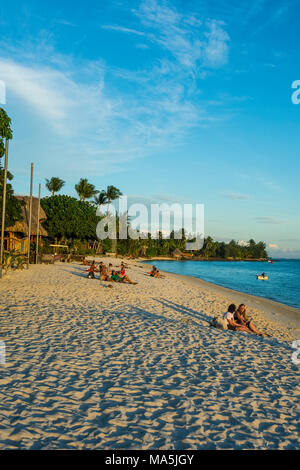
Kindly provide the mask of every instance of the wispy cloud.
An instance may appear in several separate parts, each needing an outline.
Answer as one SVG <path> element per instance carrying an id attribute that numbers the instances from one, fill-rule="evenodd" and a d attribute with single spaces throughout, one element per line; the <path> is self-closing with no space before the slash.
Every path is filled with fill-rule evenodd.
<path id="1" fill-rule="evenodd" d="M 199 67 L 217 68 L 226 64 L 228 60 L 229 44 L 229 36 L 225 29 L 225 23 L 212 19 L 201 19 L 192 14 L 185 14 L 179 13 L 171 3 L 161 3 L 156 0 L 144 0 L 140 3 L 139 8 L 133 10 L 133 12 L 140 22 L 143 31 L 118 25 L 103 25 L 101 28 L 118 32 L 138 35 L 147 38 L 150 43 L 154 43 L 169 53 L 180 65 L 197 75 Z"/>
<path id="2" fill-rule="evenodd" d="M 283 19 L 287 14 L 290 8 L 290 2 L 286 2 L 285 4 L 281 4 L 280 6 L 276 6 L 272 13 L 268 15 L 266 21 L 261 24 L 253 31 L 252 35 L 256 35 L 260 33 L 272 25 L 282 21 Z"/>
<path id="3" fill-rule="evenodd" d="M 275 225 L 284 223 L 284 222 L 277 219 L 273 217 L 266 216 L 262 216 L 260 217 L 256 217 L 255 219 L 258 223 L 265 224 L 273 224 Z"/>
<path id="4" fill-rule="evenodd" d="M 146 34 L 144 32 L 136 30 L 129 28 L 116 25 L 101 25 L 102 29 L 110 30 L 119 32 L 132 34 L 140 36 L 146 36 Z"/>
<path id="5" fill-rule="evenodd" d="M 222 194 L 224 195 L 223 196 L 229 199 L 234 200 L 246 200 L 250 199 L 250 196 L 246 194 L 235 193 L 231 192 L 226 192 Z"/>
<path id="6" fill-rule="evenodd" d="M 159 3 L 154 0 L 143 0 L 138 9 L 131 11 L 135 25 L 123 24 L 103 25 L 102 29 L 116 33 L 129 34 L 137 38 L 137 47 L 150 47 L 155 43 L 157 52 L 143 70 L 121 69 L 102 61 L 85 61 L 57 53 L 44 37 L 35 44 L 26 43 L 18 46 L 1 43 L 0 76 L 7 84 L 8 93 L 18 98 L 24 109 L 28 109 L 45 122 L 51 131 L 61 138 L 69 137 L 68 148 L 63 151 L 65 156 L 72 155 L 73 172 L 79 171 L 83 152 L 90 163 L 87 170 L 95 174 L 113 170 L 116 164 L 130 161 L 147 155 L 155 149 L 170 148 L 180 145 L 192 128 L 206 126 L 220 119 L 217 111 L 212 112 L 210 106 L 200 101 L 194 82 L 206 68 L 222 67 L 228 60 L 228 36 L 223 23 L 210 19 L 201 19 L 192 14 L 179 13 L 171 3 Z M 111 78 L 124 80 L 126 87 L 113 87 Z M 133 94 L 130 89 L 133 82 L 135 86 Z"/>

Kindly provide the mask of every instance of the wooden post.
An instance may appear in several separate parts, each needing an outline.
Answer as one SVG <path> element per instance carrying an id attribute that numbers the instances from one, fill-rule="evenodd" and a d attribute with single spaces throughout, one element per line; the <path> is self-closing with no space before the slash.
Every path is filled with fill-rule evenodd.
<path id="1" fill-rule="evenodd" d="M 38 205 L 37 223 L 37 230 L 36 247 L 36 264 L 38 264 L 39 252 L 39 242 L 40 220 L 40 206 L 41 188 L 41 184 L 39 184 L 39 188 Z"/>
<path id="2" fill-rule="evenodd" d="M 4 236 L 5 220 L 6 198 L 7 175 L 8 159 L 8 139 L 6 139 L 5 156 L 4 178 L 3 183 L 3 191 L 2 212 L 2 220 L 1 233 L 0 262 L 0 278 L 2 278 L 3 274 L 3 264 L 4 258 L 3 260 L 4 250 Z"/>
<path id="3" fill-rule="evenodd" d="M 27 265 L 29 269 L 30 257 L 30 252 L 31 234 L 32 215 L 32 196 L 33 178 L 33 163 L 31 163 L 31 169 L 30 188 L 30 199 L 29 216 L 28 235 L 28 256 Z"/>

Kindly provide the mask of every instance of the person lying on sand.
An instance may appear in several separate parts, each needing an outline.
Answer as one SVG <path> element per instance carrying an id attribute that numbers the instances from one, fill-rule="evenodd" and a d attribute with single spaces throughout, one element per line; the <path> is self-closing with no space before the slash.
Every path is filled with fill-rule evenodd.
<path id="1" fill-rule="evenodd" d="M 123 283 L 127 282 L 131 284 L 136 285 L 137 283 L 130 280 L 128 276 L 126 275 L 122 277 L 114 270 L 113 269 L 112 274 L 110 277 L 111 280 L 115 282 L 119 282 Z"/>
<path id="2" fill-rule="evenodd" d="M 234 319 L 237 324 L 246 326 L 249 330 L 258 335 L 263 336 L 263 333 L 258 331 L 257 329 L 251 320 L 247 317 L 245 304 L 240 304 L 240 305 L 234 314 Z"/>
<path id="3" fill-rule="evenodd" d="M 240 324 L 235 321 L 234 316 L 234 315 L 236 311 L 236 307 L 234 304 L 230 304 L 227 311 L 223 316 L 223 320 L 227 320 L 229 330 L 238 331 L 244 331 L 250 333 L 251 333 L 251 331 L 248 327 L 243 324 Z"/>

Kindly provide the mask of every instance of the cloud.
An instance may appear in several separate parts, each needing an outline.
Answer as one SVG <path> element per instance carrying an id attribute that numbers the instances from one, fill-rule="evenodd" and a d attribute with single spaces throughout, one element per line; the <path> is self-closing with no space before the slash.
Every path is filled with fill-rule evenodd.
<path id="1" fill-rule="evenodd" d="M 156 45 L 163 51 L 168 52 L 172 57 L 182 67 L 194 74 L 201 76 L 200 67 L 215 69 L 221 67 L 227 63 L 229 51 L 229 36 L 225 29 L 225 24 L 221 21 L 210 19 L 201 20 L 192 14 L 183 13 L 179 13 L 171 3 L 160 3 L 156 0 L 143 0 L 137 9 L 131 10 L 138 19 L 143 30 L 125 27 L 121 25 L 103 25 L 102 29 L 139 36 L 142 36 L 151 43 Z M 147 47 L 145 44 L 141 47 Z"/>
<path id="2" fill-rule="evenodd" d="M 240 240 L 237 242 L 239 246 L 246 247 L 250 246 L 249 245 L 249 242 L 242 240 Z"/>
<path id="3" fill-rule="evenodd" d="M 268 247 L 273 250 L 278 250 L 280 249 L 278 245 L 274 243 L 270 243 L 269 245 L 268 243 Z"/>
<path id="4" fill-rule="evenodd" d="M 266 216 L 262 217 L 256 217 L 255 219 L 258 223 L 267 224 L 275 224 L 275 225 L 284 223 L 284 222 L 277 219 L 273 217 L 269 217 Z"/>
<path id="5" fill-rule="evenodd" d="M 250 196 L 245 194 L 236 193 L 230 192 L 225 192 L 227 193 L 223 193 L 223 196 L 232 200 L 246 200 L 250 199 Z"/>
<path id="6" fill-rule="evenodd" d="M 155 0 L 143 0 L 138 9 L 132 10 L 148 33 L 146 33 L 149 41 L 157 44 L 172 55 L 180 65 L 196 73 L 198 67 L 218 68 L 226 64 L 228 59 L 229 46 L 228 48 L 229 37 L 224 28 L 225 26 L 223 22 L 212 19 L 207 19 L 203 21 L 192 14 L 180 14 L 170 3 L 160 3 Z"/>
<path id="7" fill-rule="evenodd" d="M 102 25 L 101 28 L 104 29 L 108 30 L 115 31 L 119 32 L 132 34 L 140 36 L 146 36 L 146 34 L 144 32 L 136 30 L 129 28 L 116 25 Z"/>
<path id="8" fill-rule="evenodd" d="M 211 114 L 210 107 L 200 101 L 195 80 L 202 75 L 207 67 L 215 68 L 224 65 L 227 61 L 229 40 L 224 24 L 212 19 L 201 20 L 193 14 L 179 13 L 171 4 L 158 2 L 154 0 L 143 0 L 137 10 L 132 10 L 132 18 L 135 22 L 134 28 L 129 24 L 101 26 L 104 30 L 131 35 L 139 41 L 135 47 L 144 48 L 155 45 L 155 57 L 142 70 L 122 69 L 99 60 L 85 60 L 57 53 L 53 46 L 48 44 L 48 37 L 41 35 L 35 43 L 26 42 L 18 45 L 0 42 L 0 77 L 6 82 L 8 93 L 20 102 L 18 115 L 21 120 L 28 111 L 32 120 L 44 122 L 51 139 L 51 147 L 47 144 L 48 151 L 61 163 L 63 151 L 64 162 L 72 161 L 72 171 L 79 174 L 84 154 L 87 162 L 87 176 L 122 170 L 119 165 L 148 155 L 157 149 L 172 148 L 182 144 L 193 128 L 212 124 L 220 119 L 215 112 Z M 124 81 L 124 86 L 120 85 L 120 80 Z"/>
<path id="9" fill-rule="evenodd" d="M 256 35 L 258 34 L 267 28 L 273 25 L 282 21 L 283 17 L 285 17 L 289 11 L 290 4 L 286 3 L 285 5 L 281 5 L 274 10 L 271 14 L 269 14 L 266 21 L 258 26 L 252 33 L 252 35 Z"/>
<path id="10" fill-rule="evenodd" d="M 279 258 L 295 259 L 299 259 L 300 257 L 300 249 L 286 248 L 280 248 L 277 244 L 273 243 L 272 243 L 268 245 L 268 247 L 272 252 L 272 256 L 275 256 Z"/>

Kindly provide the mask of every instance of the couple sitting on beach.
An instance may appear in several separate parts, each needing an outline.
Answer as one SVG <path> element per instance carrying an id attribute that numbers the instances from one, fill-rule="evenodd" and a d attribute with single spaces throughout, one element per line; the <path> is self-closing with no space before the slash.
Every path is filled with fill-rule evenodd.
<path id="1" fill-rule="evenodd" d="M 147 273 L 152 277 L 159 278 L 163 278 L 166 276 L 161 275 L 159 270 L 154 266 L 152 266 L 152 271 Z"/>
<path id="2" fill-rule="evenodd" d="M 99 267 L 100 276 L 100 280 L 105 281 L 109 281 L 125 283 L 127 282 L 130 284 L 136 285 L 137 283 L 130 280 L 127 274 L 126 275 L 125 265 L 121 262 L 120 271 L 118 271 L 114 270 L 112 265 L 110 262 L 108 269 L 107 268 L 103 262 L 100 262 Z"/>
<path id="3" fill-rule="evenodd" d="M 242 331 L 255 334 L 260 336 L 264 336 L 263 332 L 259 332 L 253 323 L 251 319 L 249 319 L 246 313 L 246 308 L 245 304 L 241 304 L 236 310 L 236 306 L 232 303 L 228 308 L 226 313 L 223 316 L 223 320 L 227 322 L 227 329 L 235 331 Z"/>

